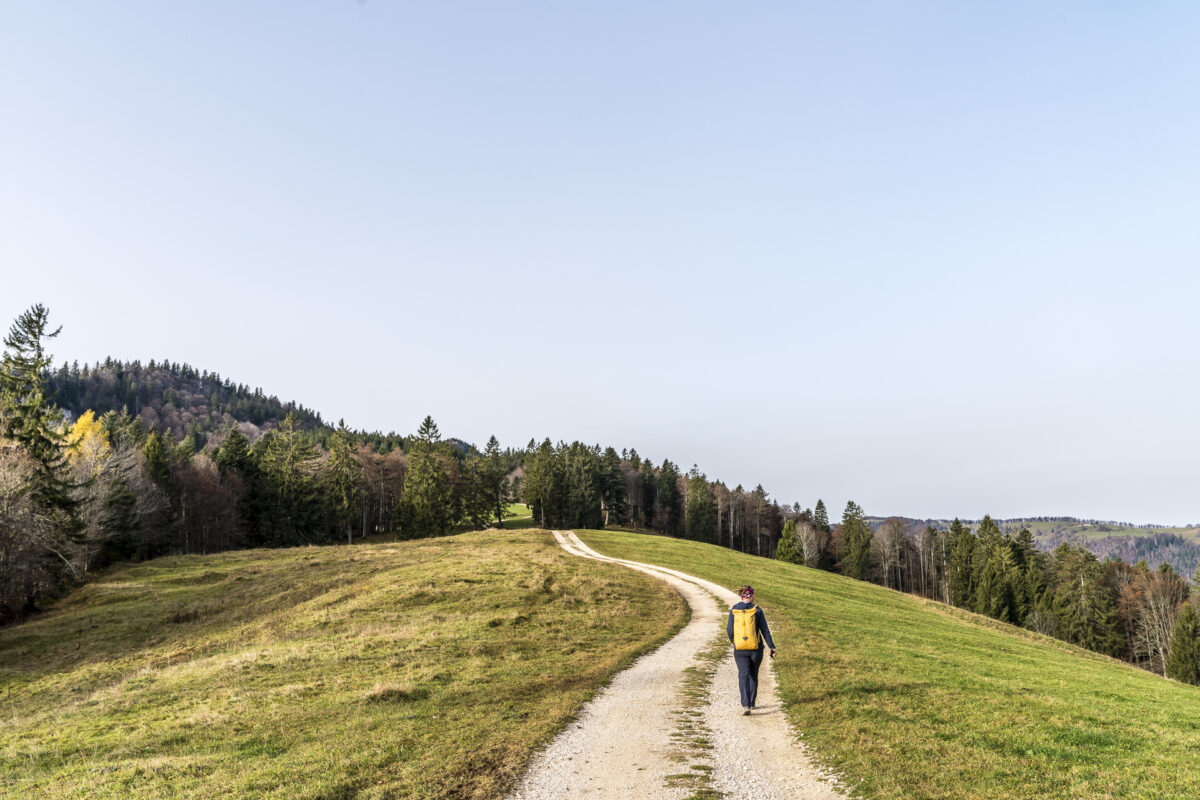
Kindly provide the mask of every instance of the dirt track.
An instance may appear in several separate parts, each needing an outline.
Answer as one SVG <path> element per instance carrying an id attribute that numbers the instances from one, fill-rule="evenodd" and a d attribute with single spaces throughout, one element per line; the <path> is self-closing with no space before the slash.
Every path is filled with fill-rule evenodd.
<path id="1" fill-rule="evenodd" d="M 836 780 L 816 771 L 781 712 L 769 659 L 762 667 L 757 708 L 751 716 L 741 715 L 734 662 L 728 654 L 722 655 L 695 708 L 698 692 L 684 693 L 685 670 L 708 663 L 701 654 L 717 640 L 724 641 L 725 610 L 738 599 L 731 591 L 710 582 L 666 568 L 602 556 L 584 545 L 572 532 L 554 532 L 559 545 L 575 556 L 622 564 L 668 582 L 680 592 L 692 609 L 692 619 L 680 633 L 615 677 L 534 761 L 509 800 L 548 800 L 562 798 L 636 798 L 682 800 L 695 792 L 699 784 L 740 800 L 780 800 L 798 798 L 829 800 L 845 797 L 836 788 Z M 699 750 L 686 744 L 689 737 L 706 739 L 712 747 Z"/>

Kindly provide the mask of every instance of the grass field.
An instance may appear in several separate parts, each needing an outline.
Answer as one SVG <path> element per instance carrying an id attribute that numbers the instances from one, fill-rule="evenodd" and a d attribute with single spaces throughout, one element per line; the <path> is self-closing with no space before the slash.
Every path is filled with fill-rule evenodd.
<path id="1" fill-rule="evenodd" d="M 789 715 L 819 759 L 848 779 L 867 798 L 938 798 L 943 800 L 1041 798 L 1143 798 L 1192 800 L 1200 795 L 1200 688 L 1178 684 L 1081 649 L 958 610 L 824 572 L 745 555 L 714 546 L 635 534 L 584 531 L 581 538 L 602 553 L 674 567 L 731 587 L 747 582 L 755 585 L 780 649 L 778 663 L 781 691 Z"/>
<path id="2" fill-rule="evenodd" d="M 513 503 L 508 505 L 507 511 L 514 516 L 505 518 L 504 525 L 506 529 L 513 530 L 527 529 L 536 527 L 536 522 L 533 518 L 531 508 L 525 504 L 517 503 Z"/>
<path id="3" fill-rule="evenodd" d="M 509 788 L 535 747 L 551 737 L 608 676 L 672 633 L 685 622 L 686 608 L 673 590 L 630 570 L 569 557 L 543 531 L 491 532 L 406 543 L 248 551 L 201 557 L 168 558 L 111 570 L 36 619 L 0 632 L 0 798 L 94 798 L 490 798 Z M 648 592 L 663 613 L 653 619 L 636 611 Z"/>

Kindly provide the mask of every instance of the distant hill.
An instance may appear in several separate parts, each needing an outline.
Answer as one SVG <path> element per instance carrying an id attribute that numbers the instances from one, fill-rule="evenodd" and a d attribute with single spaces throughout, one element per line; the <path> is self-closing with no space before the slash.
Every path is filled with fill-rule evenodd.
<path id="1" fill-rule="evenodd" d="M 249 423 L 259 428 L 274 427 L 289 413 L 294 414 L 298 427 L 309 430 L 326 426 L 320 414 L 292 401 L 285 401 L 244 384 L 237 383 L 216 373 L 173 362 L 125 362 L 109 359 L 93 365 L 64 365 L 50 376 L 50 385 L 56 403 L 73 417 L 90 409 L 98 414 L 125 409 L 132 415 L 141 418 L 149 427 L 173 434 L 178 440 L 194 432 L 202 441 L 210 434 L 238 423 Z"/>
<path id="2" fill-rule="evenodd" d="M 294 401 L 285 401 L 258 388 L 235 382 L 209 370 L 200 370 L 188 364 L 166 361 L 121 361 L 110 358 L 92 365 L 64 364 L 48 377 L 53 400 L 72 419 L 89 410 L 99 415 L 124 410 L 143 421 L 147 428 L 170 434 L 176 441 L 192 436 L 197 451 L 202 450 L 212 434 L 223 432 L 238 424 L 253 442 L 261 432 L 276 427 L 291 412 L 299 429 L 313 432 L 322 446 L 333 429 L 318 412 Z M 394 450 L 407 451 L 409 437 L 392 432 L 353 431 L 352 440 L 384 455 Z M 444 440 L 460 459 L 476 449 L 473 444 L 450 436 Z"/>
<path id="3" fill-rule="evenodd" d="M 1028 517 L 995 520 L 1005 532 L 1015 533 L 1024 527 L 1029 529 L 1040 548 L 1049 551 L 1064 543 L 1081 544 L 1102 560 L 1111 557 L 1118 557 L 1132 565 L 1144 559 L 1153 570 L 1165 562 L 1190 579 L 1200 563 L 1200 525 L 1172 526 L 1062 517 Z M 929 525 L 939 529 L 948 529 L 952 520 L 902 518 L 908 530 L 915 532 Z M 868 517 L 871 526 L 876 529 L 887 517 Z M 980 520 L 962 520 L 974 528 Z"/>

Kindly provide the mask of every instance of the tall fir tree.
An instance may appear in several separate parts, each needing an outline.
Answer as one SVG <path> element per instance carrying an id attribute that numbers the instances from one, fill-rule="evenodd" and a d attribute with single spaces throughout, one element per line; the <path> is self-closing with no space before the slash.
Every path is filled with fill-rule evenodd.
<path id="1" fill-rule="evenodd" d="M 349 545 L 353 540 L 353 525 L 358 518 L 364 491 L 364 470 L 351 445 L 351 433 L 345 425 L 344 420 L 339 420 L 338 426 L 329 440 L 329 457 L 323 472 L 324 481 L 338 527 L 344 534 Z"/>
<path id="2" fill-rule="evenodd" d="M 1168 677 L 1186 683 L 1195 685 L 1200 684 L 1200 616 L 1193 605 L 1189 603 L 1183 607 L 1176 621 L 1171 637 L 1169 654 L 1166 665 L 1166 673 Z"/>
<path id="3" fill-rule="evenodd" d="M 775 559 L 791 563 L 802 563 L 803 559 L 797 546 L 796 535 L 797 526 L 795 520 L 789 519 L 784 525 L 776 548 Z"/>
<path id="4" fill-rule="evenodd" d="M 688 539 L 709 543 L 716 543 L 716 503 L 706 477 L 694 466 L 688 474 L 686 486 L 686 534 Z"/>
<path id="5" fill-rule="evenodd" d="M 832 529 L 828 517 L 827 509 L 822 499 L 819 498 L 813 510 L 813 523 L 818 530 L 828 535 Z"/>
<path id="6" fill-rule="evenodd" d="M 276 545 L 310 543 L 320 539 L 322 518 L 321 490 L 317 474 L 317 453 L 314 445 L 297 426 L 296 416 L 289 412 L 276 430 L 270 431 L 257 442 L 253 450 L 262 482 L 264 505 L 262 523 L 269 543 Z"/>
<path id="7" fill-rule="evenodd" d="M 677 535 L 681 532 L 683 520 L 683 504 L 678 485 L 679 475 L 678 467 L 668 459 L 664 460 L 658 471 L 657 493 L 658 501 L 658 512 L 656 518 L 658 529 L 670 535 Z"/>
<path id="8" fill-rule="evenodd" d="M 861 580 L 868 579 L 870 565 L 869 561 L 872 532 L 861 507 L 853 501 L 849 501 L 844 511 L 842 523 L 842 573 L 849 577 Z"/>
<path id="9" fill-rule="evenodd" d="M 948 546 L 950 550 L 950 557 L 948 581 L 948 592 L 951 604 L 958 607 L 967 607 L 973 602 L 975 589 L 972 565 L 975 559 L 976 537 L 969 527 L 956 518 L 952 522 L 948 537 Z"/>
<path id="10" fill-rule="evenodd" d="M 52 356 L 46 352 L 47 343 L 60 334 L 61 328 L 50 330 L 49 310 L 41 304 L 35 304 L 16 318 L 4 340 L 5 350 L 0 368 L 0 433 L 17 444 L 32 460 L 34 468 L 28 481 L 27 494 L 50 520 L 57 533 L 69 540 L 77 539 L 83 528 L 78 512 L 78 501 L 71 494 L 75 487 L 68 470 L 68 443 L 62 427 L 62 414 L 48 394 L 46 377 L 52 365 Z"/>
<path id="11" fill-rule="evenodd" d="M 451 458 L 442 445 L 439 431 L 431 416 L 427 416 L 419 428 L 409 455 L 409 466 L 397 515 L 402 535 L 406 538 L 446 535 L 457 520 L 450 462 Z"/>
<path id="12" fill-rule="evenodd" d="M 498 526 L 503 527 L 504 518 L 508 515 L 507 506 L 507 471 L 501 450 L 499 441 L 495 435 L 491 435 L 485 448 L 481 473 L 482 488 L 486 501 L 487 516 Z"/>

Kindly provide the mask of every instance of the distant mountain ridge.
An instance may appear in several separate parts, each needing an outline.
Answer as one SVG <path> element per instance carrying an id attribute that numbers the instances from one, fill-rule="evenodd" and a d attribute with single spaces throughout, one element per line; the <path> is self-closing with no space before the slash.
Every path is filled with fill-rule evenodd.
<path id="1" fill-rule="evenodd" d="M 1067 516 L 1039 516 L 995 520 L 1005 532 L 1014 534 L 1024 527 L 1030 530 L 1038 547 L 1048 552 L 1065 543 L 1082 545 L 1101 559 L 1116 557 L 1132 564 L 1144 559 L 1153 570 L 1165 562 L 1186 577 L 1192 577 L 1200 561 L 1200 525 L 1174 526 L 1076 518 Z M 919 519 L 900 517 L 908 531 L 916 532 L 928 525 L 940 530 L 948 529 L 953 520 L 937 519 Z M 878 528 L 888 517 L 872 516 L 867 518 L 873 529 Z M 963 523 L 976 527 L 980 521 L 963 519 Z"/>

